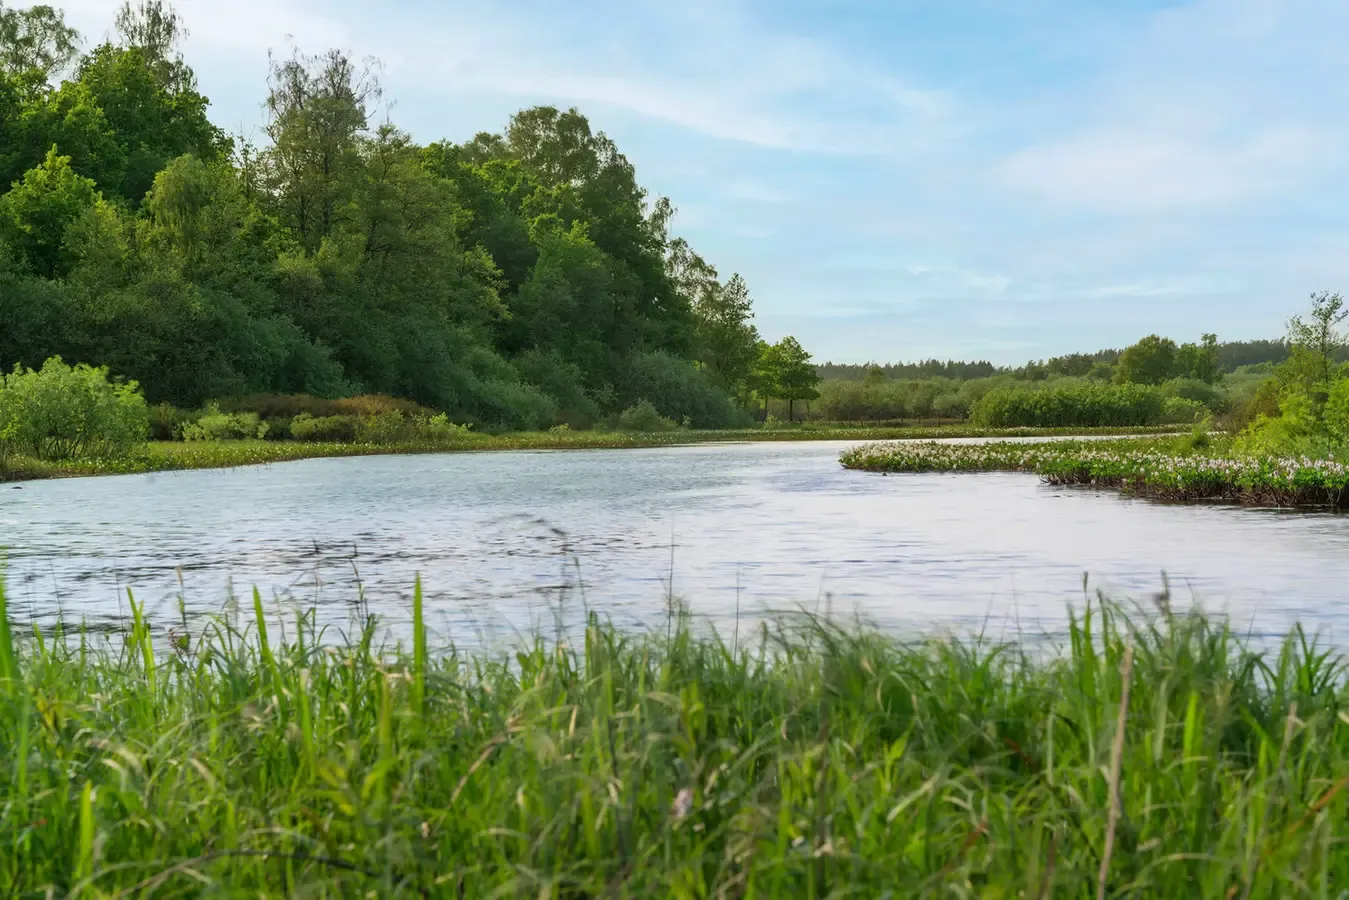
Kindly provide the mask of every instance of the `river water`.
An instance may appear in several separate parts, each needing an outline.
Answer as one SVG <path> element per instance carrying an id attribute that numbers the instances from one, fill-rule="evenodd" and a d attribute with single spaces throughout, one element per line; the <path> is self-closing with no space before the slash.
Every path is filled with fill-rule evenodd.
<path id="1" fill-rule="evenodd" d="M 178 618 L 180 603 L 193 621 L 258 587 L 271 608 L 312 607 L 321 623 L 341 624 L 368 610 L 394 624 L 408 620 L 413 579 L 422 574 L 430 623 L 439 639 L 469 644 L 496 640 L 595 610 L 626 625 L 657 627 L 664 619 L 669 592 L 685 600 L 696 616 L 726 631 L 774 611 L 808 609 L 864 619 L 897 630 L 980 629 L 997 636 L 1058 630 L 1069 604 L 1082 602 L 1084 573 L 1090 573 L 1089 589 L 1146 603 L 1168 577 L 1175 603 L 1225 611 L 1258 634 L 1277 633 L 1293 622 L 1349 635 L 1349 516 L 1204 505 L 1163 505 L 1089 489 L 1048 487 L 1028 475 L 876 475 L 844 471 L 837 461 L 843 442 L 700 445 L 646 450 L 488 453 L 319 459 L 247 468 L 36 482 L 0 489 L 0 546 L 5 547 L 13 613 L 47 623 L 61 616 L 102 626 L 123 620 L 129 587 L 160 623 Z"/>

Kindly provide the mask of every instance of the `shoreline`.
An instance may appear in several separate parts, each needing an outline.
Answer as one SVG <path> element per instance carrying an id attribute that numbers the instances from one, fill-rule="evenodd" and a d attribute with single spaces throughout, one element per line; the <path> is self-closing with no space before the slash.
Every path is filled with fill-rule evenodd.
<path id="1" fill-rule="evenodd" d="M 1275 508 L 1349 510 L 1349 465 L 1330 459 L 1239 457 L 1190 451 L 1155 440 L 1124 442 L 1116 449 L 1087 448 L 1070 441 L 1048 442 L 1032 446 L 992 443 L 977 445 L 941 445 L 934 442 L 906 444 L 883 442 L 864 445 L 840 455 L 840 465 L 853 471 L 887 474 L 935 472 L 955 473 L 1014 472 L 1037 475 L 1045 484 L 1091 486 L 1114 489 L 1125 495 L 1166 502 L 1216 502 Z"/>
<path id="2" fill-rule="evenodd" d="M 188 442 L 154 441 L 122 459 L 98 460 L 44 461 L 28 458 L 13 458 L 0 468 L 0 484 L 11 485 L 43 480 L 251 466 L 318 458 L 480 452 L 648 449 L 722 443 L 761 443 L 827 441 L 884 441 L 1040 437 L 1124 437 L 1175 434 L 1174 427 L 1118 428 L 1029 428 L 995 429 L 944 424 L 940 426 L 840 427 L 786 427 L 772 430 L 682 431 L 655 433 L 592 432 L 534 432 L 493 435 L 482 434 L 447 442 L 378 445 L 374 444 L 248 440 Z"/>

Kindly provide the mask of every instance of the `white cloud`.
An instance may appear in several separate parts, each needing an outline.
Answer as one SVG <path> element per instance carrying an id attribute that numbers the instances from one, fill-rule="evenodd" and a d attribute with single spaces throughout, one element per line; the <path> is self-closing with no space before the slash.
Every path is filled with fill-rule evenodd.
<path id="1" fill-rule="evenodd" d="M 1349 29 L 1349 5 L 1318 0 L 1201 0 L 1157 14 L 1140 41 L 1116 53 L 1099 77 L 1077 92 L 1059 98 L 1059 120 L 1083 122 L 1078 128 L 1054 134 L 1006 157 L 995 166 L 995 180 L 1052 204 L 1115 213 L 1222 210 L 1306 188 L 1342 168 L 1349 135 L 1339 123 L 1345 67 L 1320 53 L 1318 35 Z"/>

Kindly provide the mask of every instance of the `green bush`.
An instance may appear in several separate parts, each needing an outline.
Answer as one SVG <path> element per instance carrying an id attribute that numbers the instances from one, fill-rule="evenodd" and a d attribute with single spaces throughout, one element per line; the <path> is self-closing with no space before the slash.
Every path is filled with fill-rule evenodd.
<path id="1" fill-rule="evenodd" d="M 184 422 L 181 427 L 182 438 L 186 441 L 238 440 L 261 439 L 268 433 L 269 425 L 261 421 L 258 413 L 248 412 L 229 413 L 221 411 L 218 406 L 211 403 L 202 414 L 193 421 Z"/>
<path id="2" fill-rule="evenodd" d="M 1064 385 L 1050 382 L 1044 388 L 1005 386 L 989 392 L 971 408 L 971 422 L 982 427 L 1059 427 L 1142 426 L 1160 424 L 1164 421 L 1166 397 L 1158 387 L 1132 384 L 1111 385 L 1073 382 Z"/>
<path id="3" fill-rule="evenodd" d="M 315 442 L 355 442 L 359 421 L 354 415 L 340 415 L 317 417 L 302 412 L 291 421 L 290 428 L 292 438 L 298 441 Z"/>
<path id="4" fill-rule="evenodd" d="M 181 439 L 182 429 L 185 424 L 194 420 L 194 415 L 187 411 L 179 409 L 167 403 L 159 403 L 148 408 L 150 439 L 158 441 L 171 441 Z"/>
<path id="5" fill-rule="evenodd" d="M 0 378 L 0 458 L 12 452 L 49 460 L 120 457 L 145 441 L 149 433 L 149 410 L 136 382 L 115 382 L 108 380 L 108 369 L 85 365 L 67 366 L 59 356 L 48 359 L 37 372 L 17 366 L 11 374 Z"/>
<path id="6" fill-rule="evenodd" d="M 670 419 L 662 416 L 655 406 L 650 401 L 642 400 L 621 412 L 617 420 L 617 429 L 621 431 L 643 433 L 667 432 L 677 429 L 678 425 Z"/>
<path id="7" fill-rule="evenodd" d="M 436 442 L 462 440 L 473 436 L 471 426 L 466 424 L 458 424 L 451 422 L 446 414 L 440 413 L 429 417 L 419 417 L 413 421 L 415 435 L 418 439 Z M 549 430 L 556 432 L 558 428 L 566 429 L 565 424 Z"/>
<path id="8" fill-rule="evenodd" d="M 630 407 L 646 400 L 660 415 L 675 421 L 687 420 L 693 428 L 706 429 L 730 428 L 750 424 L 750 415 L 741 409 L 700 371 L 687 361 L 662 352 L 646 352 L 633 355 L 628 361 L 628 375 L 623 389 L 631 401 Z"/>
<path id="9" fill-rule="evenodd" d="M 1212 412 L 1218 413 L 1226 411 L 1228 397 L 1220 388 L 1196 378 L 1185 377 L 1170 380 L 1162 385 L 1162 390 L 1165 396 L 1198 402 Z"/>
<path id="10" fill-rule="evenodd" d="M 392 409 L 387 411 L 358 418 L 356 426 L 355 438 L 357 442 L 380 445 L 394 444 L 409 437 L 408 432 L 409 421 L 400 410 Z"/>
<path id="11" fill-rule="evenodd" d="M 1166 397 L 1163 402 L 1161 421 L 1164 424 L 1194 424 L 1208 414 L 1209 410 L 1204 404 L 1198 401 L 1177 397 Z"/>

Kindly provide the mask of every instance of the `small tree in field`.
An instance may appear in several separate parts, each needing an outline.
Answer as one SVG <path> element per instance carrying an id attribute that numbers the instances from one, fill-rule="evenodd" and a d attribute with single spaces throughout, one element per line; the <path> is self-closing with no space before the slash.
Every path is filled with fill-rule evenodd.
<path id="1" fill-rule="evenodd" d="M 793 336 L 786 336 L 774 346 L 777 358 L 777 380 L 778 396 L 789 401 L 788 421 L 794 420 L 794 403 L 795 399 L 810 400 L 820 397 L 817 388 L 821 378 L 811 360 L 811 356 Z"/>

